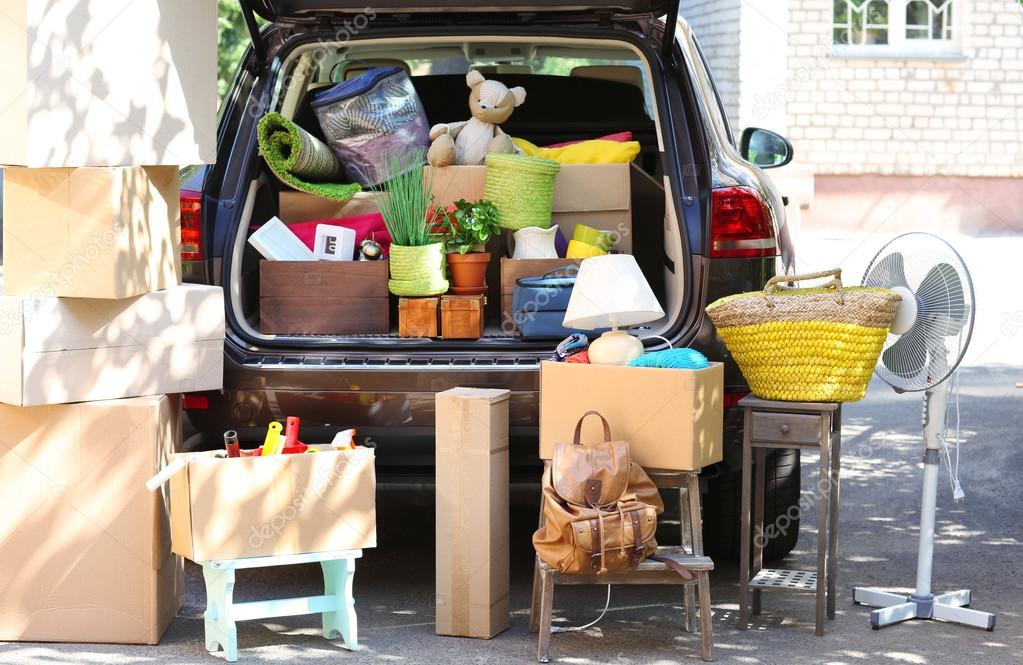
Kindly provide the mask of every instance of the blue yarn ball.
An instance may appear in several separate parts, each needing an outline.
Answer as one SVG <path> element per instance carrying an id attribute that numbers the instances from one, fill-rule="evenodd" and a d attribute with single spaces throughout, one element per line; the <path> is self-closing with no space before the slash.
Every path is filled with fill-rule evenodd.
<path id="1" fill-rule="evenodd" d="M 690 348 L 678 348 L 645 353 L 630 362 L 629 366 L 689 369 L 703 369 L 709 365 L 707 358 L 700 352 Z"/>

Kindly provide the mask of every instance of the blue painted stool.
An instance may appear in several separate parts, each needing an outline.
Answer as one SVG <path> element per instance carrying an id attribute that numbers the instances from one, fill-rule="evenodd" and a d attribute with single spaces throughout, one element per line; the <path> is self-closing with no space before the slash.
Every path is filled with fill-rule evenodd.
<path id="1" fill-rule="evenodd" d="M 327 640 L 342 637 L 346 648 L 358 650 L 357 623 L 353 594 L 355 559 L 362 556 L 362 550 L 339 551 L 201 562 L 207 594 L 207 608 L 204 614 L 206 647 L 211 653 L 223 648 L 228 662 L 237 662 L 237 638 L 236 621 L 322 613 L 323 635 Z M 308 563 L 319 562 L 323 571 L 325 595 L 237 603 L 233 601 L 236 570 Z"/>

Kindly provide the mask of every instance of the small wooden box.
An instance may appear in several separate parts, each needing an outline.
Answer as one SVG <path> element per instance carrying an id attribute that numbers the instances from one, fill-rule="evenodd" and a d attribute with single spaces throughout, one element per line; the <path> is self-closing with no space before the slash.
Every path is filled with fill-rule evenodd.
<path id="1" fill-rule="evenodd" d="M 503 332 L 511 333 L 517 330 L 512 313 L 513 299 L 517 280 L 526 277 L 542 276 L 551 271 L 568 266 L 579 266 L 582 260 L 561 258 L 555 259 L 517 259 L 501 258 L 501 280 L 500 299 L 501 315 L 500 324 Z"/>
<path id="2" fill-rule="evenodd" d="M 275 261 L 263 260 L 260 264 L 260 331 L 265 334 L 323 335 L 368 334 L 387 334 L 390 330 L 389 296 L 387 286 L 388 266 L 386 261 Z"/>
<path id="3" fill-rule="evenodd" d="M 481 294 L 472 296 L 448 295 L 442 297 L 440 305 L 441 319 L 441 337 L 445 339 L 478 339 L 484 336 L 484 309 L 486 302 L 486 296 Z"/>
<path id="4" fill-rule="evenodd" d="M 402 297 L 399 301 L 399 337 L 438 337 L 438 310 L 440 301 L 440 297 L 422 297 L 418 298 Z"/>

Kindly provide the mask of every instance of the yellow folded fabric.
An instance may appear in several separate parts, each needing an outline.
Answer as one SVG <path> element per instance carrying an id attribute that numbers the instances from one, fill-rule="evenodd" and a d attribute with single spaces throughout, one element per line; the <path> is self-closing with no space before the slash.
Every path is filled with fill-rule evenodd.
<path id="1" fill-rule="evenodd" d="M 539 147 L 524 139 L 513 137 L 513 143 L 528 156 L 541 157 L 551 159 L 563 164 L 629 163 L 634 160 L 640 151 L 640 143 L 636 141 L 622 142 L 598 139 L 588 140 L 566 146 L 555 148 L 549 148 Z"/>

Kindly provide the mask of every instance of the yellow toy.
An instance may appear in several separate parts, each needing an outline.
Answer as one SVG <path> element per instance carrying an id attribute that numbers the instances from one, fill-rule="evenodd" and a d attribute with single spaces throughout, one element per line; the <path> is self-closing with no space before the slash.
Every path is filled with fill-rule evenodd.
<path id="1" fill-rule="evenodd" d="M 279 422 L 274 421 L 269 424 L 267 434 L 263 443 L 261 456 L 267 456 L 279 454 L 283 448 L 283 440 L 281 436 L 282 426 Z"/>

